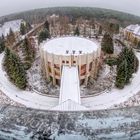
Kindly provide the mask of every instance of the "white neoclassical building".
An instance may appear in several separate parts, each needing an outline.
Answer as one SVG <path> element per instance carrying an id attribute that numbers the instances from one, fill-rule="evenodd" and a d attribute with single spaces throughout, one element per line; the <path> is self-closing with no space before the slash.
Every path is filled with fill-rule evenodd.
<path id="1" fill-rule="evenodd" d="M 97 41 L 88 39 L 87 38 L 71 36 L 67 36 L 63 37 L 60 37 L 44 41 L 40 46 L 41 60 L 43 70 L 47 79 L 52 79 L 54 85 L 56 84 L 60 84 L 61 77 L 62 73 L 63 66 L 76 67 L 77 67 L 79 76 L 79 79 L 81 84 L 85 83 L 87 85 L 88 80 L 89 76 L 92 76 L 93 78 L 97 76 L 98 71 L 101 61 L 101 49 L 100 45 Z"/>

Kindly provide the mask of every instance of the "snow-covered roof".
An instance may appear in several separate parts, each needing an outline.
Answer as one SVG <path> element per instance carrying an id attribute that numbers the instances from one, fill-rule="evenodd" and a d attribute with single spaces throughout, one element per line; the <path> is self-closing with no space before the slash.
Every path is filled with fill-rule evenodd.
<path id="1" fill-rule="evenodd" d="M 135 25 L 130 25 L 125 28 L 125 29 L 133 32 L 139 25 L 137 24 Z"/>
<path id="2" fill-rule="evenodd" d="M 64 102 L 53 108 L 51 108 L 51 110 L 60 111 L 80 111 L 87 110 L 89 109 L 85 107 L 69 99 L 70 100 L 67 100 Z"/>
<path id="3" fill-rule="evenodd" d="M 136 35 L 140 36 L 140 26 L 136 27 L 133 33 Z"/>
<path id="4" fill-rule="evenodd" d="M 97 50 L 98 48 L 98 44 L 88 39 L 80 37 L 76 37 L 72 36 L 70 37 L 63 37 L 52 39 L 48 41 L 45 42 L 41 45 L 43 49 L 49 53 L 52 53 L 58 55 L 69 55 L 73 54 L 74 51 L 74 55 L 79 55 L 79 51 L 81 54 L 88 53 L 92 53 L 92 52 Z"/>
<path id="5" fill-rule="evenodd" d="M 140 25 L 136 24 L 137 25 L 130 25 L 125 28 L 125 30 L 132 32 L 134 35 L 139 36 L 140 36 Z"/>
<path id="6" fill-rule="evenodd" d="M 63 103 L 65 101 L 70 99 L 71 100 L 76 102 L 80 104 L 81 103 L 80 96 L 80 86 L 79 81 L 78 68 L 76 67 L 63 66 L 61 81 L 60 94 L 59 100 L 59 104 Z"/>
<path id="7" fill-rule="evenodd" d="M 7 22 L 4 23 L 0 28 L 0 35 L 1 37 L 3 33 L 4 36 L 7 36 L 8 32 L 9 34 L 10 28 L 14 31 L 13 32 L 21 31 L 20 30 L 20 25 L 23 20 L 21 19 L 17 20 L 15 20 Z"/>

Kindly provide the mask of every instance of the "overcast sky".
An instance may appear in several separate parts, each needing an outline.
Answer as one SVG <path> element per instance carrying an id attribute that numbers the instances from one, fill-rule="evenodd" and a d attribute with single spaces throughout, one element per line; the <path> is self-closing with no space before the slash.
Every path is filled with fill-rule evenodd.
<path id="1" fill-rule="evenodd" d="M 39 8 L 53 7 L 58 6 L 82 6 L 95 7 L 99 7 L 104 8 L 117 10 L 131 13 L 140 16 L 140 0 L 1 0 L 0 3 L 0 16 L 8 14 L 17 12 L 22 11 Z"/>

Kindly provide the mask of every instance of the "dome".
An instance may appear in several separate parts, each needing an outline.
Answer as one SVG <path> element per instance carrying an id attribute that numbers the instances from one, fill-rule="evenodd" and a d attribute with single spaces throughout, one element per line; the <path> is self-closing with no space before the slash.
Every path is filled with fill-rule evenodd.
<path id="1" fill-rule="evenodd" d="M 44 43 L 43 44 L 42 46 L 43 50 L 49 52 L 47 53 L 52 53 L 56 55 L 71 55 L 71 54 L 75 55 L 91 53 L 95 51 L 97 51 L 98 47 L 97 43 L 94 42 L 88 39 L 80 37 L 62 37 L 58 38 L 52 39 Z"/>

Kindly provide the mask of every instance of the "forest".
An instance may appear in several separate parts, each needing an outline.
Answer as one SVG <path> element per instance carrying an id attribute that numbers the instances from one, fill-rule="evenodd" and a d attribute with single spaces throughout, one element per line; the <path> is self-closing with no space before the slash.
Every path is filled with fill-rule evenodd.
<path id="1" fill-rule="evenodd" d="M 46 19 L 47 15 L 57 14 L 70 17 L 72 21 L 74 19 L 75 19 L 79 17 L 83 17 L 87 19 L 93 18 L 99 22 L 114 21 L 114 20 L 119 24 L 122 26 L 126 26 L 130 24 L 139 24 L 140 22 L 140 17 L 130 14 L 118 11 L 106 9 L 99 8 L 81 7 L 55 7 L 53 8 L 48 8 L 36 9 L 28 11 L 17 13 L 13 13 L 15 14 L 8 15 L 1 17 L 0 18 L 0 24 L 2 24 L 7 21 L 18 19 L 23 19 L 31 24 L 35 24 L 41 22 L 42 22 Z"/>

